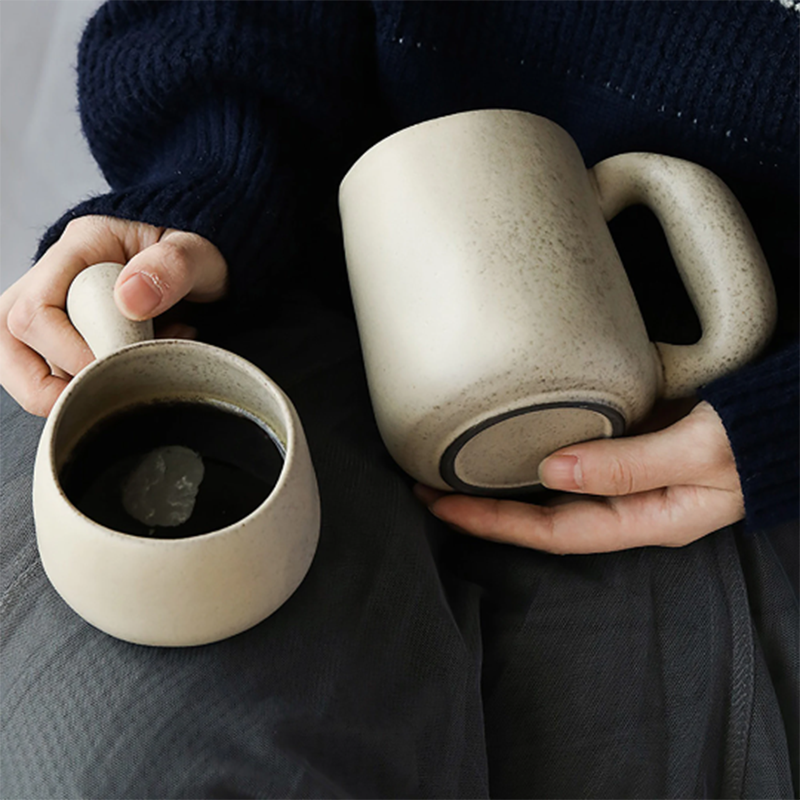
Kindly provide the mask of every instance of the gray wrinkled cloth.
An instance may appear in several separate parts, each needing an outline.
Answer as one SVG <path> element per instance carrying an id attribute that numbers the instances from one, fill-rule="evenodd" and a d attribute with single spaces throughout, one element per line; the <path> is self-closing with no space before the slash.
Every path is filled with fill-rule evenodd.
<path id="1" fill-rule="evenodd" d="M 289 393 L 304 423 L 322 492 L 323 524 L 319 550 L 306 581 L 280 611 L 250 631 L 218 644 L 186 649 L 155 649 L 123 643 L 98 632 L 75 615 L 51 588 L 37 558 L 30 504 L 31 471 L 41 424 L 2 395 L 2 573 L 0 797 L 13 798 L 471 797 L 789 797 L 797 795 L 798 601 L 768 539 L 726 529 L 680 550 L 649 548 L 607 555 L 558 557 L 464 537 L 448 531 L 413 499 L 410 480 L 394 465 L 380 442 L 369 405 L 355 331 L 349 320 L 294 307 L 263 332 L 221 343 L 257 363 Z M 772 535 L 797 538 L 796 527 Z"/>

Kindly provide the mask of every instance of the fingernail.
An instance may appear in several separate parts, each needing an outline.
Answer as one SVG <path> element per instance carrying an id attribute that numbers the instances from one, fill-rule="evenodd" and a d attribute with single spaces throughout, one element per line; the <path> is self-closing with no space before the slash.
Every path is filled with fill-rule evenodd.
<path id="1" fill-rule="evenodd" d="M 539 465 L 539 475 L 542 482 L 546 487 L 566 491 L 579 490 L 583 488 L 583 477 L 579 457 L 571 455 L 556 455 L 546 459 Z"/>
<path id="2" fill-rule="evenodd" d="M 162 300 L 162 292 L 152 277 L 144 273 L 136 273 L 118 287 L 117 292 L 118 297 L 128 311 L 135 317 L 146 318 L 158 307 Z"/>

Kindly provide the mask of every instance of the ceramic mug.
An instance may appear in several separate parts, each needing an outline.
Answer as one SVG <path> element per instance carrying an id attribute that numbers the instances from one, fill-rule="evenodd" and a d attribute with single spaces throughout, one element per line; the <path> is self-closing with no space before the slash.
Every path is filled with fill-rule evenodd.
<path id="1" fill-rule="evenodd" d="M 210 643 L 238 633 L 268 617 L 295 591 L 310 567 L 319 536 L 320 510 L 317 483 L 301 423 L 291 403 L 277 385 L 248 361 L 217 347 L 193 341 L 152 339 L 152 323 L 131 323 L 116 310 L 112 291 L 122 265 L 101 263 L 78 274 L 68 294 L 68 314 L 98 358 L 74 378 L 55 404 L 41 435 L 34 468 L 33 505 L 38 545 L 46 575 L 66 602 L 92 625 L 120 639 L 147 645 L 182 646 Z M 182 539 L 145 538 L 107 528 L 81 513 L 67 498 L 60 481 L 61 471 L 78 441 L 98 423 L 121 410 L 156 401 L 185 400 L 230 405 L 254 417 L 280 441 L 285 459 L 273 492 L 251 513 L 227 527 Z"/>
<path id="2" fill-rule="evenodd" d="M 351 168 L 341 183 L 339 198 L 346 258 L 373 407 L 384 442 L 395 460 L 416 479 L 440 489 L 489 494 L 505 494 L 537 487 L 539 462 L 558 448 L 584 440 L 618 435 L 647 414 L 657 397 L 687 396 L 700 385 L 744 364 L 764 347 L 775 325 L 776 301 L 768 266 L 745 214 L 727 187 L 710 171 L 683 160 L 643 152 L 614 156 L 587 170 L 576 144 L 563 129 L 544 118 L 517 110 L 481 110 L 434 119 L 397 132 L 368 150 Z M 661 222 L 676 263 L 702 325 L 702 339 L 687 347 L 651 342 L 606 223 L 621 210 L 636 202 L 649 206 Z"/>

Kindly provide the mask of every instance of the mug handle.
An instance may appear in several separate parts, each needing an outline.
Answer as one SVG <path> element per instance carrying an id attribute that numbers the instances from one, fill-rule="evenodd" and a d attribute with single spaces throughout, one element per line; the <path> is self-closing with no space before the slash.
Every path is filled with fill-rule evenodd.
<path id="1" fill-rule="evenodd" d="M 117 308 L 114 298 L 114 285 L 124 265 L 109 262 L 105 262 L 88 267 L 79 273 L 72 282 L 68 291 L 66 305 L 68 318 L 86 341 L 96 358 L 101 358 L 127 345 L 154 338 L 152 320 L 134 321 L 127 319 Z"/>
<path id="2" fill-rule="evenodd" d="M 715 174 L 696 164 L 672 157 L 646 153 L 625 153 L 602 161 L 588 172 L 607 222 L 631 204 L 643 204 L 655 213 L 664 231 L 674 260 L 703 328 L 700 340 L 691 346 L 655 342 L 663 367 L 663 398 L 674 398 L 689 395 L 699 386 L 736 369 L 755 357 L 769 341 L 775 326 L 777 314 L 776 295 L 767 263 L 748 219 L 732 192 Z"/>

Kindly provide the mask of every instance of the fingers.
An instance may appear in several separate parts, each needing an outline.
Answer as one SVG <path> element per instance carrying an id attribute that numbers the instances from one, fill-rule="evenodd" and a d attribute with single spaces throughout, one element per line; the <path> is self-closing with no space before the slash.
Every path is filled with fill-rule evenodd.
<path id="1" fill-rule="evenodd" d="M 739 486 L 733 455 L 723 426 L 712 407 L 706 403 L 700 403 L 684 418 L 661 431 L 627 438 L 598 440 L 564 448 L 544 461 L 540 467 L 540 476 L 545 486 L 555 489 L 592 495 L 614 496 L 629 495 L 667 486 L 684 485 L 700 485 L 733 490 Z"/>
<path id="2" fill-rule="evenodd" d="M 574 498 L 548 506 L 537 506 L 516 501 L 449 495 L 434 499 L 429 508 L 434 515 L 461 531 L 483 538 L 560 554 L 579 554 L 608 552 L 642 546 L 682 546 L 739 519 L 741 511 L 737 498 L 729 491 L 679 486 L 655 490 L 627 497 L 603 498 Z"/>
<path id="3" fill-rule="evenodd" d="M 87 264 L 80 254 L 62 243 L 61 247 L 53 246 L 32 269 L 0 297 L 0 375 L 7 391 L 29 412 L 41 416 L 47 415 L 70 378 L 94 359 L 90 349 L 69 322 L 63 307 L 69 283 Z"/>
<path id="4" fill-rule="evenodd" d="M 624 439 L 589 442 L 566 448 L 543 462 L 541 476 L 548 487 L 572 492 L 543 507 L 514 501 L 443 494 L 428 487 L 416 487 L 415 492 L 436 516 L 461 531 L 481 537 L 558 553 L 604 552 L 647 545 L 680 546 L 741 519 L 745 512 L 737 470 L 724 427 L 711 406 L 700 402 L 689 415 L 663 431 Z"/>
<path id="5" fill-rule="evenodd" d="M 57 307 L 58 298 L 54 296 L 53 288 L 47 284 L 37 291 L 37 287 L 33 287 L 35 294 L 28 294 L 19 298 L 10 310 L 7 317 L 7 328 L 13 338 L 27 347 L 31 352 L 41 355 L 51 366 L 60 370 L 68 375 L 74 375 L 93 360 L 93 354 L 83 339 L 71 324 L 63 308 Z"/>
<path id="6" fill-rule="evenodd" d="M 184 297 L 200 301 L 214 300 L 224 294 L 227 282 L 227 265 L 217 247 L 198 235 L 124 220 L 97 216 L 77 219 L 69 224 L 60 238 L 29 271 L 0 297 L 0 380 L 9 393 L 30 413 L 47 415 L 70 378 L 93 360 L 93 355 L 83 339 L 70 323 L 65 311 L 67 291 L 76 275 L 91 264 L 107 261 L 127 264 L 116 286 L 118 303 L 123 313 L 135 319 L 146 319 L 162 312 Z M 191 337 L 194 332 L 185 326 L 173 330 L 173 335 Z"/>
<path id="7" fill-rule="evenodd" d="M 53 375 L 50 367 L 45 360 L 13 337 L 0 332 L 0 373 L 3 385 L 11 396 L 27 411 L 38 416 L 46 416 L 68 383 L 67 379 Z"/>
<path id="8" fill-rule="evenodd" d="M 83 339 L 70 323 L 65 310 L 66 295 L 72 281 L 85 268 L 99 261 L 125 261 L 129 252 L 157 241 L 161 231 L 153 227 L 104 217 L 85 217 L 70 222 L 59 240 L 50 247 L 36 265 L 0 298 L 0 363 L 4 365 L 3 383 L 14 396 L 39 391 L 30 386 L 32 374 L 43 378 L 50 373 L 49 364 L 61 377 L 75 374 L 93 360 L 93 355 Z"/>
<path id="9" fill-rule="evenodd" d="M 93 359 L 90 349 L 69 322 L 64 309 L 67 290 L 75 275 L 97 260 L 119 260 L 125 258 L 125 249 L 118 235 L 120 221 L 88 216 L 70 223 L 60 238 L 29 271 L 0 297 L 0 377 L 7 390 L 29 413 L 46 416 L 67 384 L 69 376 L 76 373 Z"/>
<path id="10" fill-rule="evenodd" d="M 121 311 L 132 319 L 140 320 L 152 318 L 171 307 L 186 296 L 190 300 L 205 302 L 217 299 L 225 293 L 227 279 L 227 269 L 226 262 L 217 248 L 205 239 L 195 234 L 170 230 L 164 233 L 158 242 L 143 250 L 130 260 L 119 277 L 115 290 L 116 301 Z"/>

